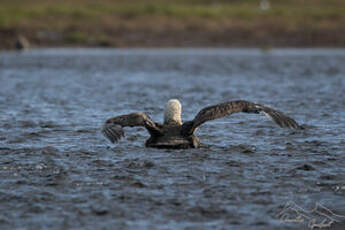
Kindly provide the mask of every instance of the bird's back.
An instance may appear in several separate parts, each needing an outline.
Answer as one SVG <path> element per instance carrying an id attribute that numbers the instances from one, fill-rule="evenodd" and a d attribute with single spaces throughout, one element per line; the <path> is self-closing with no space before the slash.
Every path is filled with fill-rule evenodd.
<path id="1" fill-rule="evenodd" d="M 162 128 L 163 135 L 159 136 L 152 137 L 146 142 L 146 146 L 148 147 L 163 148 L 173 148 L 177 149 L 195 147 L 200 143 L 196 137 L 186 137 L 181 134 L 182 125 L 174 124 L 164 124 Z M 193 139 L 195 138 L 196 140 Z"/>

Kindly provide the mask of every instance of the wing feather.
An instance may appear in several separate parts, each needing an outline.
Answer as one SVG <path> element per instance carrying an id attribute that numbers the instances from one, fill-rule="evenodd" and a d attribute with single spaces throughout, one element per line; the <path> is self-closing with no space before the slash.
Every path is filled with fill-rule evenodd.
<path id="1" fill-rule="evenodd" d="M 247 113 L 262 113 L 271 120 L 278 124 L 280 127 L 297 128 L 301 128 L 296 121 L 279 111 L 266 106 L 242 100 L 237 100 L 211 106 L 205 108 L 200 111 L 195 117 L 192 121 L 188 121 L 183 124 L 182 130 L 182 134 L 186 136 L 193 134 L 199 126 L 208 121 L 212 120 L 236 113 L 242 112 Z"/>
<path id="2" fill-rule="evenodd" d="M 142 126 L 146 128 L 149 132 L 151 136 L 156 135 L 161 135 L 161 129 L 159 124 L 154 122 L 147 114 L 143 113 L 130 113 L 132 114 L 128 114 L 115 117 L 108 119 L 105 123 L 102 128 L 102 132 L 106 138 L 110 140 L 113 143 L 118 142 L 123 136 L 124 138 L 124 132 L 123 127 L 125 127 L 130 126 L 128 127 Z"/>
<path id="3" fill-rule="evenodd" d="M 288 116 L 281 112 L 266 106 L 258 105 L 261 109 L 261 113 L 262 112 L 268 117 L 276 123 L 281 127 L 296 128 L 294 129 L 300 128 L 300 127 L 297 122 Z"/>
<path id="4" fill-rule="evenodd" d="M 102 131 L 105 136 L 106 137 L 113 143 L 118 141 L 119 140 L 123 137 L 124 137 L 124 132 L 122 126 L 121 126 L 117 124 L 105 124 L 103 127 Z"/>

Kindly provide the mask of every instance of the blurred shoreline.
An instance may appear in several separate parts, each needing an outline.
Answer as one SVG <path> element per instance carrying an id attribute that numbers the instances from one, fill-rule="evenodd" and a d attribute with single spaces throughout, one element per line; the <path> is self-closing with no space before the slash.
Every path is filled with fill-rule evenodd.
<path id="1" fill-rule="evenodd" d="M 19 0 L 2 0 L 0 4 L 0 49 L 15 49 L 18 38 L 29 41 L 30 47 L 38 48 L 45 47 L 149 47 L 157 48 L 164 47 L 249 47 L 264 48 L 287 47 L 345 47 L 345 7 L 341 0 L 331 0 L 327 1 L 315 0 L 300 1 L 296 0 L 286 1 L 251 0 L 245 1 L 232 0 L 228 1 L 217 0 L 190 0 L 182 1 L 134 0 L 130 1 L 114 0 L 93 1 L 89 0 L 57 1 L 29 0 L 24 2 Z"/>
<path id="2" fill-rule="evenodd" d="M 345 47 L 345 34 L 340 34 L 336 31 L 329 31 L 322 33 L 310 33 L 303 31 L 292 33 L 285 31 L 276 32 L 269 33 L 262 37 L 257 37 L 254 31 L 238 30 L 223 32 L 203 31 L 173 30 L 166 30 L 157 32 L 148 30 L 144 31 L 128 31 L 119 35 L 115 30 L 113 34 L 114 39 L 107 39 L 107 41 L 94 41 L 84 40 L 67 42 L 59 38 L 52 39 L 35 36 L 40 32 L 31 31 L 19 32 L 12 30 L 1 30 L 0 33 L 1 38 L 0 49 L 14 49 L 18 34 L 27 38 L 30 42 L 32 47 L 37 48 L 62 47 L 103 47 L 124 48 L 141 47 L 150 48 L 173 47 L 220 47 L 239 48 L 243 47 L 254 48 L 263 48 L 296 47 L 305 48 L 329 47 L 333 48 L 340 47 Z M 241 36 L 245 33 L 248 33 L 248 36 Z M 57 34 L 57 38 L 63 35 Z M 112 36 L 111 32 L 108 36 Z M 179 34 L 176 36 L 173 34 Z"/>

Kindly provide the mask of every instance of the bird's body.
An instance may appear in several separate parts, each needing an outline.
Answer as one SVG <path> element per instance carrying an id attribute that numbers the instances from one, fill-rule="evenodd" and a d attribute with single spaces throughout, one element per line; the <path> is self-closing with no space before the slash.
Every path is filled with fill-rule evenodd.
<path id="1" fill-rule="evenodd" d="M 120 138 L 124 136 L 123 127 L 130 126 L 130 127 L 139 126 L 144 126 L 150 134 L 150 138 L 146 142 L 145 147 L 164 148 L 173 148 L 177 149 L 192 148 L 196 148 L 200 146 L 200 141 L 195 135 L 196 130 L 205 122 L 226 116 L 235 113 L 243 112 L 246 113 L 262 113 L 282 127 L 297 128 L 301 127 L 293 119 L 280 112 L 269 107 L 241 100 L 228 102 L 207 107 L 201 110 L 194 119 L 183 123 L 181 119 L 181 115 L 182 107 L 179 101 L 175 99 L 171 99 L 167 103 L 164 114 L 164 123 L 162 124 L 155 122 L 145 113 L 134 113 L 118 116 L 107 120 L 102 130 L 105 136 L 112 142 L 117 142 Z"/>
<path id="2" fill-rule="evenodd" d="M 145 147 L 164 148 L 184 149 L 189 148 L 198 148 L 200 144 L 199 140 L 195 135 L 185 136 L 182 135 L 182 125 L 163 125 L 162 128 L 162 135 L 155 136 L 151 136 L 146 142 Z"/>

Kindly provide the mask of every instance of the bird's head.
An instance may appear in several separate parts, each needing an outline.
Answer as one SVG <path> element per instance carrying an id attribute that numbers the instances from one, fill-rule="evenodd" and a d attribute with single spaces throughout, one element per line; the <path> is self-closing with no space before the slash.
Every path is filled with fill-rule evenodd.
<path id="1" fill-rule="evenodd" d="M 176 99 L 170 99 L 167 103 L 165 107 L 164 118 L 164 122 L 165 124 L 174 123 L 181 125 L 182 125 L 181 114 L 182 107 L 180 102 Z"/>

